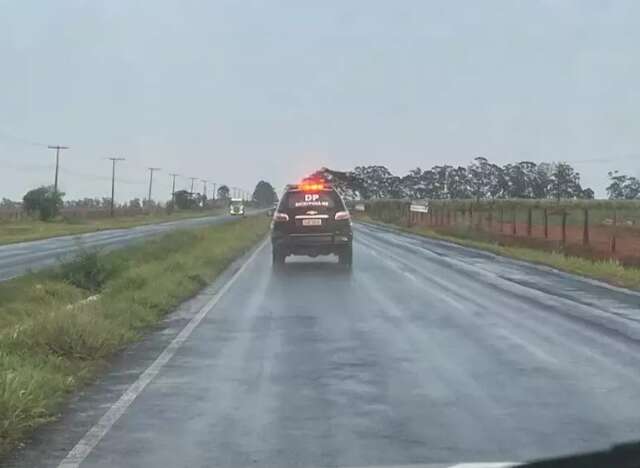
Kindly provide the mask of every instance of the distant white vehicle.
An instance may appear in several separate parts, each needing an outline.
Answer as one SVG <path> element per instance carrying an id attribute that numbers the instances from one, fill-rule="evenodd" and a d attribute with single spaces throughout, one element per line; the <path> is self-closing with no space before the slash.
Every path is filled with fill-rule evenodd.
<path id="1" fill-rule="evenodd" d="M 229 209 L 229 214 L 234 216 L 238 215 L 240 216 L 244 216 L 245 214 L 245 210 L 244 201 L 241 199 L 231 199 Z"/>

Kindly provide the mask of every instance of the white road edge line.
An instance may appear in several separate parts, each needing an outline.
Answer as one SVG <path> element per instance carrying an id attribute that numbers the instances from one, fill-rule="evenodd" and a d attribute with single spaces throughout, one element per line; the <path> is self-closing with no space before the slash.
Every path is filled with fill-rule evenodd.
<path id="1" fill-rule="evenodd" d="M 149 383 L 156 377 L 164 366 L 174 355 L 208 313 L 232 286 L 247 267 L 264 247 L 269 239 L 265 239 L 227 282 L 198 312 L 155 360 L 123 394 L 102 417 L 82 438 L 59 464 L 57 468 L 78 468 L 91 452 Z"/>

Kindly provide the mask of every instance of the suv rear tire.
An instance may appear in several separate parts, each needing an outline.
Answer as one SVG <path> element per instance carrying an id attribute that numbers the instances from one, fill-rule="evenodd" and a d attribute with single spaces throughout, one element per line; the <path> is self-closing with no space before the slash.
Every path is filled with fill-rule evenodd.
<path id="1" fill-rule="evenodd" d="M 339 254 L 339 263 L 348 269 L 351 269 L 353 262 L 353 254 L 352 247 L 350 244 L 348 247 L 344 247 L 344 248 Z"/>

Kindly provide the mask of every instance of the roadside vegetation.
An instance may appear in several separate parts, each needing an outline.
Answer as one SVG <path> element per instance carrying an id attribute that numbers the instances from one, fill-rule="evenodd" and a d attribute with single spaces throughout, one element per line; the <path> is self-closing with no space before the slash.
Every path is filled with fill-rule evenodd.
<path id="1" fill-rule="evenodd" d="M 43 239 L 66 235 L 74 235 L 111 229 L 127 228 L 144 225 L 190 218 L 196 218 L 220 214 L 225 211 L 219 208 L 214 210 L 192 211 L 178 211 L 168 214 L 146 214 L 134 216 L 119 216 L 112 218 L 91 219 L 75 218 L 62 218 L 49 221 L 44 221 L 37 219 L 27 219 L 16 221 L 0 221 L 0 245 L 21 242 Z"/>
<path id="2" fill-rule="evenodd" d="M 551 267 L 564 271 L 607 282 L 613 285 L 636 289 L 640 289 L 640 268 L 629 266 L 625 266 L 617 260 L 601 260 L 575 256 L 568 252 L 561 249 L 549 249 L 543 246 L 536 248 L 525 245 L 526 241 L 515 239 L 508 244 L 497 241 L 485 233 L 466 228 L 451 229 L 444 232 L 424 226 L 406 227 L 406 221 L 402 221 L 400 217 L 383 221 L 371 217 L 365 214 L 356 215 L 356 219 L 365 222 L 387 226 L 407 232 L 454 243 L 458 245 L 485 250 L 500 255 Z"/>
<path id="3" fill-rule="evenodd" d="M 0 455 L 5 454 L 36 427 L 52 419 L 71 392 L 91 380 L 106 363 L 111 355 L 139 337 L 178 305 L 208 284 L 235 259 L 264 237 L 270 220 L 262 216 L 254 216 L 218 226 L 174 232 L 140 245 L 103 255 L 96 252 L 85 252 L 72 261 L 45 272 L 28 275 L 0 284 Z"/>

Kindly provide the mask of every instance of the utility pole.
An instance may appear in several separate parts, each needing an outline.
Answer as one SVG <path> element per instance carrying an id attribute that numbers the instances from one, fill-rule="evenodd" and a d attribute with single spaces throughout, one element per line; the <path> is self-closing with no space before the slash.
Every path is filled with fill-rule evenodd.
<path id="1" fill-rule="evenodd" d="M 115 183 L 115 170 L 116 162 L 119 161 L 124 161 L 125 159 L 126 158 L 121 158 L 111 157 L 109 158 L 105 158 L 112 161 L 112 180 L 111 195 L 110 216 L 113 217 L 114 215 L 114 205 Z"/>
<path id="2" fill-rule="evenodd" d="M 161 168 L 153 167 L 149 167 L 148 169 L 150 172 L 150 176 L 149 189 L 147 201 L 150 206 L 150 202 L 151 204 L 152 191 L 153 175 L 154 171 L 158 171 L 162 169 Z"/>
<path id="3" fill-rule="evenodd" d="M 203 183 L 203 200 L 202 198 L 203 204 L 203 208 L 207 208 L 206 207 L 207 198 L 206 200 L 207 194 L 207 180 L 201 179 L 201 180 Z"/>
<path id="4" fill-rule="evenodd" d="M 175 185 L 176 177 L 180 175 L 179 174 L 171 173 L 172 174 L 168 174 L 172 177 L 172 203 L 175 209 Z"/>
<path id="5" fill-rule="evenodd" d="M 69 149 L 69 147 L 56 145 L 50 145 L 49 144 L 48 149 L 55 149 L 56 151 L 56 164 L 55 168 L 54 189 L 54 194 L 57 195 L 58 191 L 58 185 L 59 163 L 59 156 L 60 150 L 64 150 Z"/>
<path id="6" fill-rule="evenodd" d="M 197 177 L 189 177 L 190 180 L 191 178 L 191 187 L 190 191 L 192 195 L 193 194 L 194 188 L 194 181 L 198 179 Z"/>

